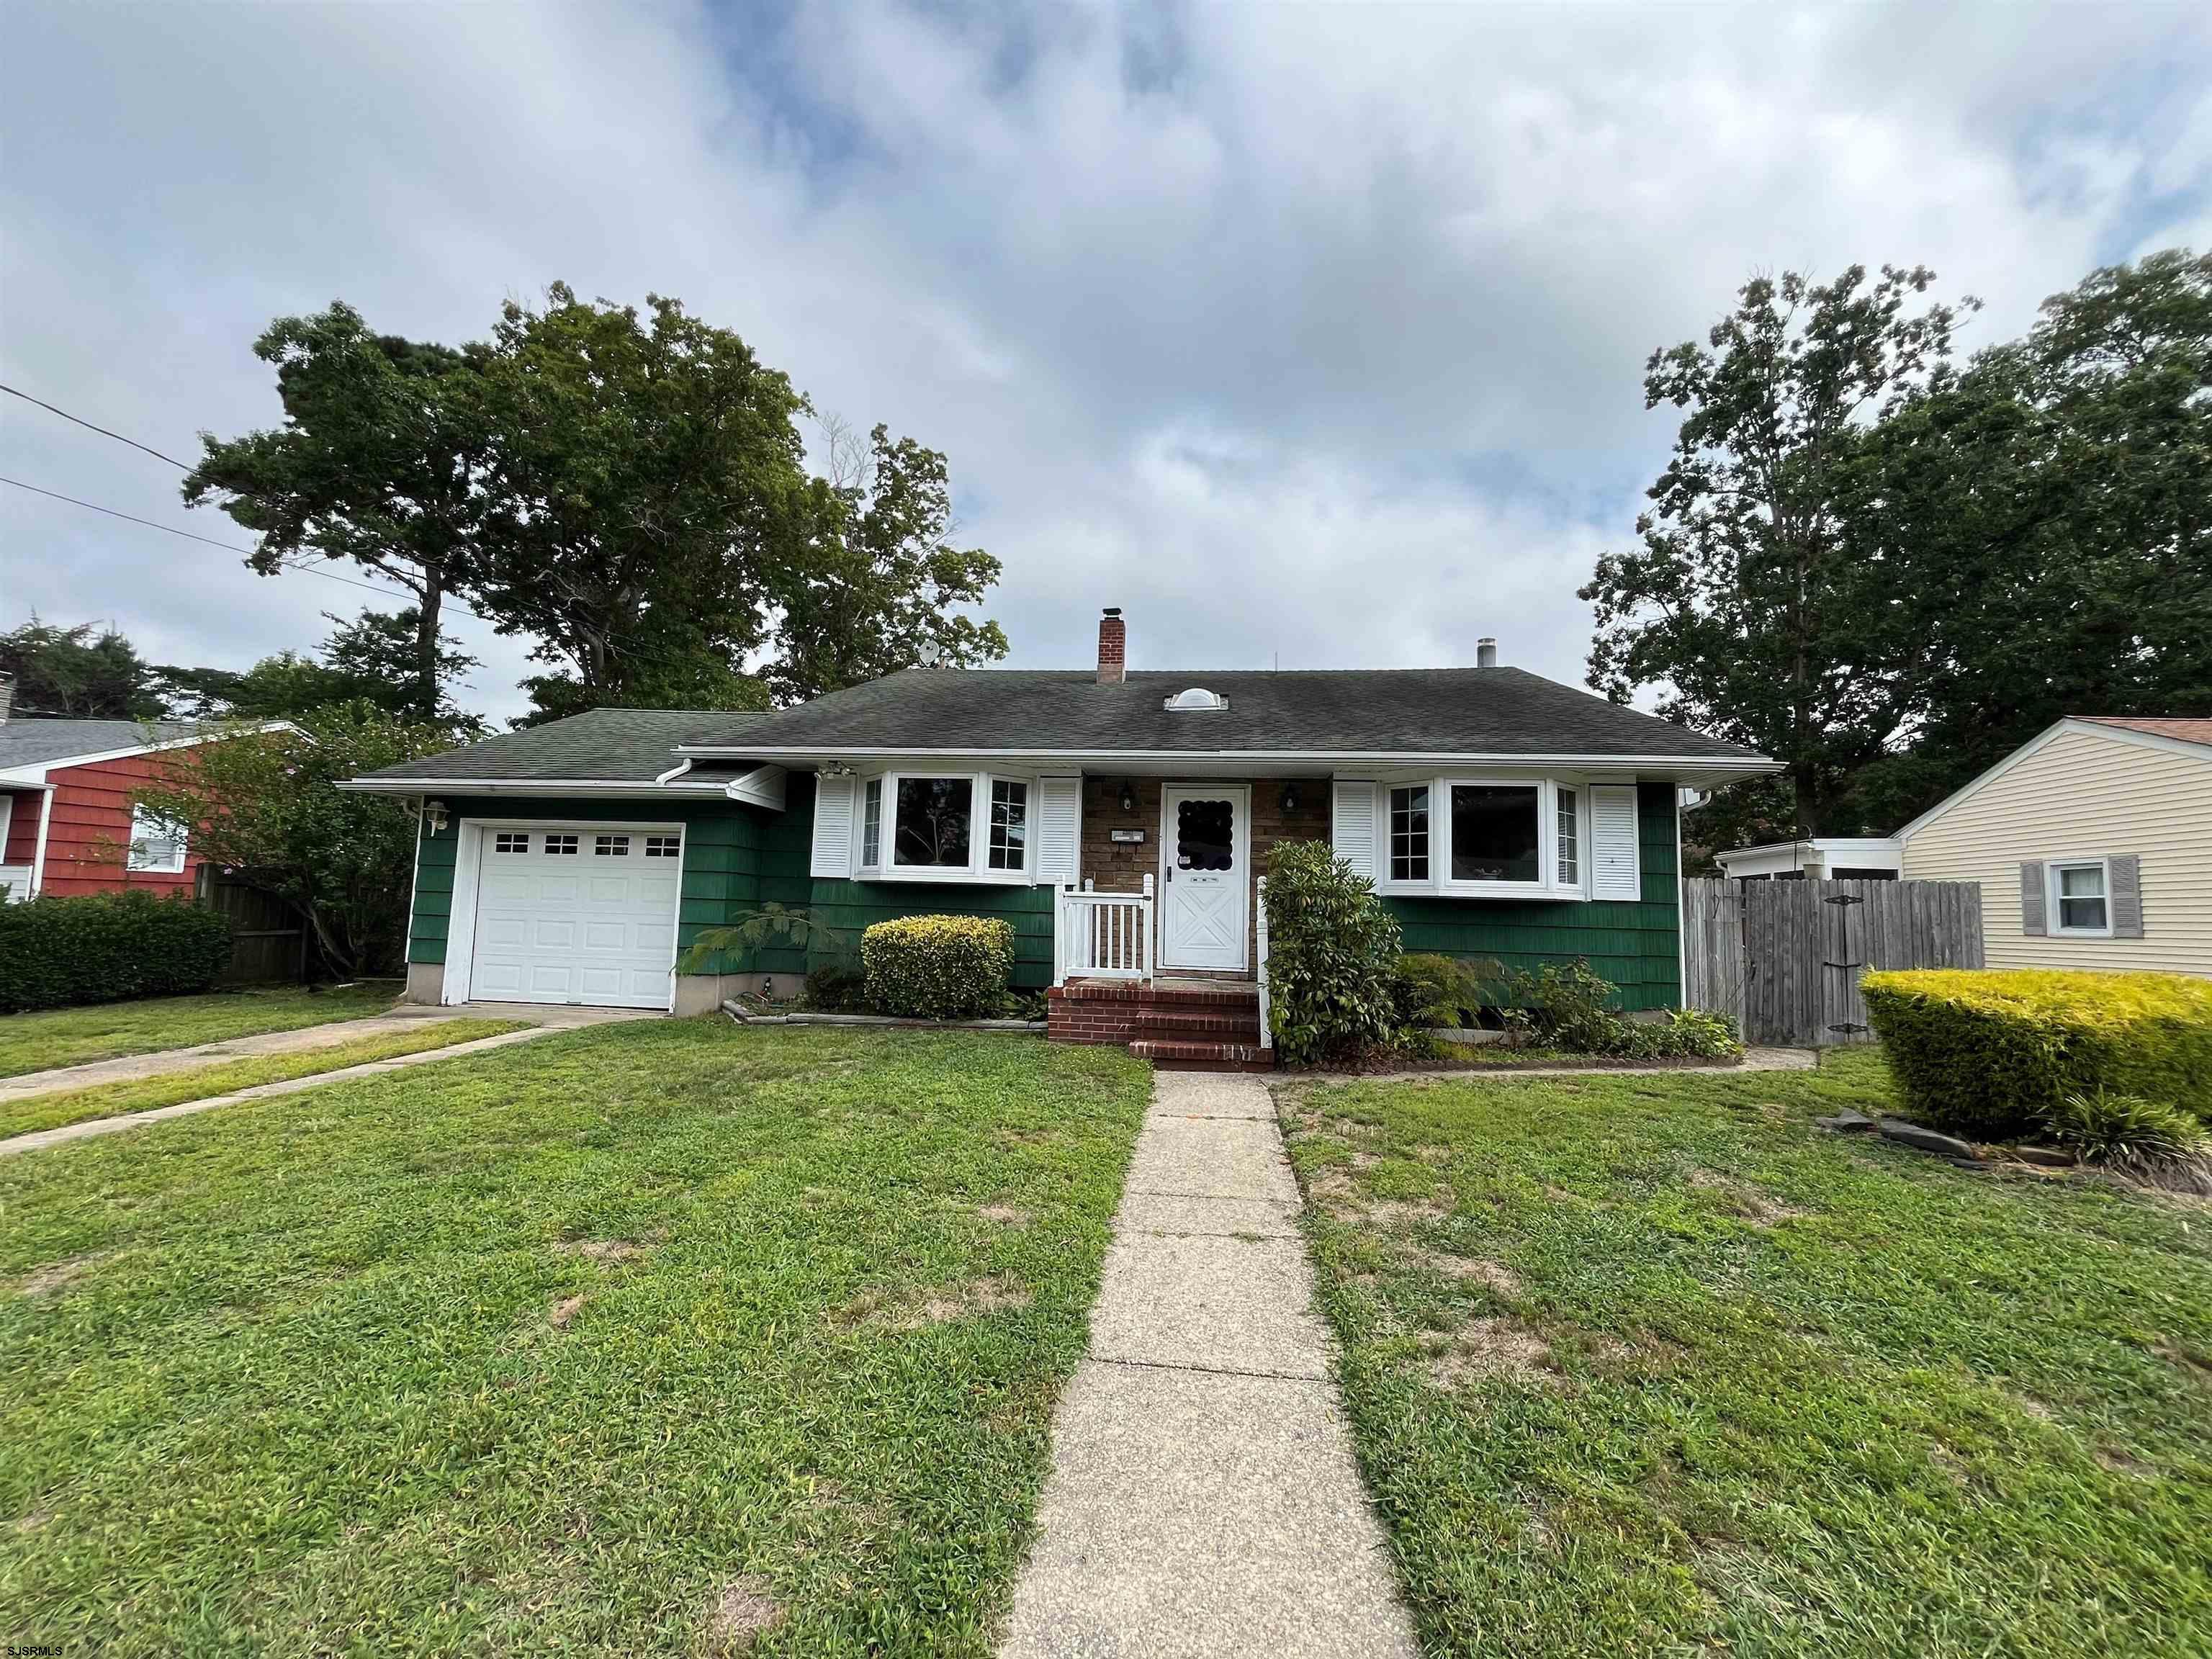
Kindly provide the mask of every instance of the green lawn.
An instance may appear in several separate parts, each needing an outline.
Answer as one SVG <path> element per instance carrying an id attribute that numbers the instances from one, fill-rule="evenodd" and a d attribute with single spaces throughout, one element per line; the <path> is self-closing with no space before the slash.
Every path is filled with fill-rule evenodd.
<path id="1" fill-rule="evenodd" d="M 2039 1656 L 2212 1654 L 2212 1206 L 2024 1175 L 1968 1172 L 1875 1140 L 1832 1139 L 1809 1126 L 1814 1113 L 1887 1103 L 1878 1054 L 1833 1055 L 1819 1073 L 1308 1085 L 1281 1096 L 1363 1465 L 1390 1529 L 1426 1650 L 1449 1655 Z"/>
<path id="2" fill-rule="evenodd" d="M 777 1029 L 672 1020 L 610 1025 L 0 1161 L 0 1637 L 101 1654 L 687 1654 L 731 1645 L 765 1622 L 757 1653 L 981 1654 L 1027 1540 L 1057 1389 L 1077 1359 L 1149 1073 L 1121 1052 L 978 1034 Z"/>
<path id="3" fill-rule="evenodd" d="M 252 1056 L 74 1091 L 53 1091 L 0 1102 L 0 1139 L 46 1128 L 207 1098 L 256 1085 L 338 1070 L 350 1066 L 447 1047 L 524 1028 L 529 1022 L 476 1018 L 434 1019 L 314 1049 Z"/>
<path id="4" fill-rule="evenodd" d="M 395 981 L 379 981 L 318 994 L 301 988 L 222 993 L 101 1005 L 0 1016 L 0 1078 L 108 1059 L 301 1028 L 382 1012 L 395 1001 L 402 988 Z"/>

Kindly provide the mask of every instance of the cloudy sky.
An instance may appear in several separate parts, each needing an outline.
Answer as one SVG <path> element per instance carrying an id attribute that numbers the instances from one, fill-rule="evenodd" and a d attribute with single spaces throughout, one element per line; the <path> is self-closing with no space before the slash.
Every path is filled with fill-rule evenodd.
<path id="1" fill-rule="evenodd" d="M 1135 667 L 1391 665 L 1470 662 L 1476 635 L 1498 635 L 1506 660 L 1579 679 L 1589 616 L 1575 594 L 1600 550 L 1623 543 L 1673 428 L 1641 406 L 1641 363 L 1652 348 L 1702 333 L 1750 271 L 1918 260 L 1988 302 L 1971 339 L 2018 332 L 2040 298 L 2099 264 L 2173 243 L 2212 244 L 2212 9 L 1240 8 L 781 8 L 9 4 L 0 8 L 0 379 L 173 453 L 277 418 L 272 381 L 249 344 L 270 318 L 347 299 L 384 331 L 453 342 L 486 333 L 503 296 L 536 296 L 550 279 L 613 300 L 665 292 L 744 336 L 828 410 L 863 429 L 878 419 L 949 454 L 967 543 L 1005 562 L 993 604 L 1021 666 L 1086 665 L 1099 605 L 1127 607 Z M 234 665 L 320 637 L 319 614 L 370 597 L 307 574 L 258 580 L 222 550 L 0 486 L 0 622 L 112 620 L 154 659 Z M 0 398 L 0 475 L 226 541 L 246 539 L 226 518 L 181 508 L 172 468 Z M 518 713 L 522 647 L 464 622 L 479 708 Z"/>

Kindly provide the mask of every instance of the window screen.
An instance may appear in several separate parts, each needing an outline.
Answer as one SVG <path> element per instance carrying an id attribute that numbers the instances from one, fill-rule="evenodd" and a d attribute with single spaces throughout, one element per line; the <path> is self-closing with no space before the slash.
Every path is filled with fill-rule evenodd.
<path id="1" fill-rule="evenodd" d="M 1230 799 L 1185 799 L 1177 804 L 1177 868 L 1195 871 L 1228 871 L 1234 864 L 1234 801 Z"/>

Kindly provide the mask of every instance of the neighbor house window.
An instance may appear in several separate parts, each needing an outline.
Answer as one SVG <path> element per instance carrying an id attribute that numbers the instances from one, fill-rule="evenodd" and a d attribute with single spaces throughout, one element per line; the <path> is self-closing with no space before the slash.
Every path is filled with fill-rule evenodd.
<path id="1" fill-rule="evenodd" d="M 900 777 L 896 783 L 893 864 L 904 868 L 968 868 L 971 864 L 971 824 L 975 780 L 969 777 Z"/>
<path id="2" fill-rule="evenodd" d="M 185 828 L 140 805 L 134 805 L 127 867 L 131 872 L 179 874 L 184 870 L 186 846 Z"/>
<path id="3" fill-rule="evenodd" d="M 871 779 L 865 785 L 860 863 L 863 868 L 877 868 L 880 862 L 881 823 L 883 783 L 881 779 Z"/>
<path id="4" fill-rule="evenodd" d="M 1455 882 L 1540 883 L 1540 789 L 1538 786 L 1455 784 L 1450 787 L 1450 879 Z"/>
<path id="5" fill-rule="evenodd" d="M 1019 871 L 1025 867 L 1027 785 L 1022 781 L 994 780 L 992 785 L 992 813 L 988 855 L 989 868 L 1002 871 Z"/>
<path id="6" fill-rule="evenodd" d="M 2111 932 L 2106 865 L 2101 861 L 2053 862 L 2049 867 L 2057 932 L 2107 936 Z"/>
<path id="7" fill-rule="evenodd" d="M 1390 878 L 1394 881 L 1426 882 L 1430 872 L 1429 788 L 1426 785 L 1394 788 L 1390 792 Z"/>
<path id="8" fill-rule="evenodd" d="M 1562 886 L 1573 887 L 1580 884 L 1577 791 L 1560 786 L 1555 791 L 1557 799 L 1556 859 L 1557 882 Z"/>

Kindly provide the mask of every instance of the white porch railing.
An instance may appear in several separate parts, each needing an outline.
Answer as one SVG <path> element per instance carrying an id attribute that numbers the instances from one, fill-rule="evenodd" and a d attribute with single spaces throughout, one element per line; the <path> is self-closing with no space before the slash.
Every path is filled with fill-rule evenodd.
<path id="1" fill-rule="evenodd" d="M 1256 881 L 1255 923 L 1255 976 L 1258 998 L 1259 1047 L 1265 1051 L 1273 1048 L 1270 1009 L 1268 926 L 1266 907 L 1267 878 L 1261 877 Z"/>
<path id="2" fill-rule="evenodd" d="M 1153 975 L 1155 927 L 1154 879 L 1146 874 L 1141 894 L 1109 894 L 1066 887 L 1058 893 L 1055 911 L 1055 985 L 1073 978 L 1149 980 Z"/>

